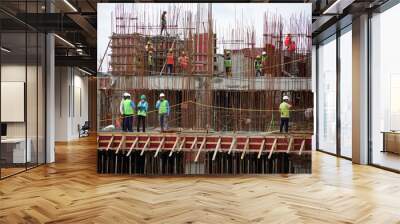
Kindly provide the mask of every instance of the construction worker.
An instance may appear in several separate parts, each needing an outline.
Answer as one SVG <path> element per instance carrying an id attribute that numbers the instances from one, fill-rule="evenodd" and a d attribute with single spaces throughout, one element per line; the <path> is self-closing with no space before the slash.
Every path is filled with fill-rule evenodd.
<path id="1" fill-rule="evenodd" d="M 179 62 L 181 72 L 183 73 L 187 72 L 188 65 L 189 59 L 187 55 L 186 55 L 184 51 L 182 51 L 181 55 L 178 59 L 178 64 Z"/>
<path id="2" fill-rule="evenodd" d="M 254 67 L 256 74 L 255 72 L 256 77 L 257 77 L 261 76 L 262 70 L 262 66 L 263 68 L 262 63 L 261 56 L 259 55 L 258 54 L 254 62 Z"/>
<path id="3" fill-rule="evenodd" d="M 268 56 L 267 58 L 267 53 L 264 51 L 263 50 L 261 57 L 261 63 L 262 67 L 261 76 L 264 76 L 265 72 L 266 73 L 265 69 L 267 65 L 266 64 L 267 60 Z"/>
<path id="4" fill-rule="evenodd" d="M 139 103 L 137 105 L 137 132 L 140 132 L 140 125 L 142 125 L 142 131 L 145 132 L 146 122 L 146 118 L 148 110 L 148 102 L 146 101 L 146 97 L 145 95 L 141 95 Z"/>
<path id="5" fill-rule="evenodd" d="M 147 57 L 148 61 L 148 65 L 149 75 L 152 75 L 153 65 L 153 53 L 154 52 L 150 51 L 148 53 L 148 59 Z"/>
<path id="6" fill-rule="evenodd" d="M 154 48 L 151 41 L 149 40 L 145 46 L 145 48 L 147 55 L 147 59 L 149 74 L 150 75 L 152 74 L 153 64 L 153 54 Z"/>
<path id="7" fill-rule="evenodd" d="M 164 30 L 167 36 L 168 35 L 167 28 L 167 21 L 166 16 L 167 12 L 165 11 L 164 10 L 161 16 L 161 30 L 160 34 L 161 36 Z"/>
<path id="8" fill-rule="evenodd" d="M 123 98 L 120 104 L 120 112 L 123 118 L 123 122 L 122 127 L 123 131 L 127 131 L 131 132 L 134 130 L 132 129 L 133 123 L 133 117 L 135 113 L 135 103 L 131 100 L 131 96 L 129 93 L 125 92 L 123 95 Z"/>
<path id="9" fill-rule="evenodd" d="M 166 64 L 167 68 L 167 74 L 171 74 L 173 70 L 174 63 L 174 59 L 173 50 L 174 49 L 170 48 L 167 54 Z"/>
<path id="10" fill-rule="evenodd" d="M 284 97 L 283 95 L 283 101 L 280 105 L 279 108 L 281 120 L 280 127 L 280 132 L 282 133 L 284 127 L 286 133 L 288 132 L 289 124 L 290 113 L 290 109 L 292 106 L 288 103 L 289 99 L 289 97 L 285 95 Z"/>
<path id="11" fill-rule="evenodd" d="M 151 41 L 149 40 L 146 45 L 145 48 L 145 49 L 147 53 L 151 51 L 154 51 L 154 48 Z"/>
<path id="12" fill-rule="evenodd" d="M 158 109 L 159 119 L 160 124 L 161 132 L 163 132 L 168 129 L 167 123 L 167 119 L 170 113 L 170 108 L 169 103 L 165 98 L 165 94 L 163 93 L 160 94 L 160 98 L 157 102 L 156 105 L 156 109 Z"/>
<path id="13" fill-rule="evenodd" d="M 232 62 L 231 58 L 230 51 L 227 51 L 225 55 L 224 64 L 225 69 L 227 77 L 231 77 L 232 75 Z"/>

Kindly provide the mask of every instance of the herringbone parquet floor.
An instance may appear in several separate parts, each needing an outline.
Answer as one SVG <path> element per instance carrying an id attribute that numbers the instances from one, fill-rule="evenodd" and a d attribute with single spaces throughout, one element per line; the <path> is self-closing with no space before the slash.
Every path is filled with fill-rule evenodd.
<path id="1" fill-rule="evenodd" d="M 313 174 L 284 176 L 279 175 L 243 177 L 174 177 L 154 178 L 123 176 L 103 176 L 96 174 L 95 165 L 96 152 L 94 138 L 64 144 L 57 144 L 57 163 L 40 167 L 10 178 L 0 181 L 0 223 L 375 223 L 400 223 L 400 175 L 381 170 L 373 167 L 353 165 L 348 161 L 317 152 L 313 156 Z"/>

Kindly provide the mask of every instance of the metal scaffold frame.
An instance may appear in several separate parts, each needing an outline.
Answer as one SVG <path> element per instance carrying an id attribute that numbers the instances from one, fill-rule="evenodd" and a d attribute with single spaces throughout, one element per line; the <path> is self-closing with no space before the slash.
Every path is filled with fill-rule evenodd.
<path id="1" fill-rule="evenodd" d="M 256 42 L 254 28 L 245 25 L 242 19 L 234 22 L 233 26 L 217 30 L 216 22 L 213 18 L 212 4 L 165 4 L 165 8 L 152 8 L 151 4 L 136 9 L 135 4 L 130 6 L 118 3 L 112 15 L 112 32 L 109 45 L 101 61 L 108 64 L 108 71 L 100 74 L 98 79 L 99 99 L 99 128 L 104 127 L 110 124 L 117 124 L 119 119 L 119 104 L 123 92 L 128 92 L 133 96 L 146 95 L 151 109 L 162 91 L 173 106 L 168 124 L 174 130 L 234 131 L 274 132 L 278 129 L 279 115 L 278 108 L 283 95 L 289 96 L 295 109 L 292 113 L 291 129 L 299 131 L 312 131 L 312 119 L 313 95 L 311 91 L 311 22 L 303 15 L 293 15 L 288 22 L 276 13 L 265 12 L 261 48 Z M 216 52 L 218 47 L 231 51 L 233 56 L 233 77 L 229 78 L 220 72 L 219 65 L 222 55 Z M 172 72 L 168 75 L 165 68 L 167 51 L 171 48 L 175 60 L 184 52 L 189 56 L 188 70 L 182 71 L 179 67 L 177 59 Z M 264 50 L 269 58 L 263 65 L 263 77 L 255 77 L 254 60 Z M 160 35 L 160 16 L 163 10 L 167 11 L 167 25 L 168 35 Z M 149 68 L 146 46 L 149 41 L 152 43 L 153 65 Z M 148 123 L 149 127 L 156 127 L 158 123 L 156 112 L 148 114 Z M 288 35 L 297 46 L 293 49 L 284 43 Z"/>

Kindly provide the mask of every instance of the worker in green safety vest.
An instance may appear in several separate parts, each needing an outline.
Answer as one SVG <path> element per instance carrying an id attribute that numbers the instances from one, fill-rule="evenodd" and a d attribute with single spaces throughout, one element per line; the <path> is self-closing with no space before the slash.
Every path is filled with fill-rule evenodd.
<path id="1" fill-rule="evenodd" d="M 231 77 L 232 75 L 232 61 L 230 51 L 227 51 L 225 55 L 224 61 L 224 65 L 227 77 Z"/>
<path id="2" fill-rule="evenodd" d="M 265 70 L 267 66 L 266 64 L 268 56 L 267 55 L 265 51 L 263 51 L 261 57 L 261 66 L 262 64 L 261 72 L 261 76 L 265 76 L 263 75 L 267 72 Z"/>
<path id="3" fill-rule="evenodd" d="M 262 68 L 261 56 L 259 55 L 258 54 L 254 62 L 255 76 L 257 77 L 261 76 Z"/>
<path id="4" fill-rule="evenodd" d="M 128 93 L 124 93 L 123 96 L 123 98 L 120 104 L 120 112 L 123 118 L 122 130 L 127 132 L 131 132 L 134 130 L 132 129 L 133 123 L 133 117 L 135 114 L 135 104 L 131 99 L 131 95 Z"/>
<path id="5" fill-rule="evenodd" d="M 281 120 L 280 126 L 280 130 L 281 134 L 284 128 L 286 133 L 288 132 L 290 115 L 290 110 L 292 106 L 288 103 L 289 99 L 289 97 L 285 95 L 284 97 L 283 95 L 283 101 L 280 105 L 279 108 Z"/>
<path id="6" fill-rule="evenodd" d="M 146 101 L 146 97 L 145 95 L 141 95 L 140 99 L 141 99 L 137 105 L 137 132 L 141 131 L 140 130 L 140 125 L 142 125 L 142 129 L 144 133 L 145 132 L 146 122 L 146 118 L 148 110 L 148 102 Z"/>
<path id="7" fill-rule="evenodd" d="M 168 129 L 167 123 L 167 119 L 170 113 L 170 108 L 169 103 L 165 98 L 165 94 L 163 93 L 160 94 L 160 98 L 157 102 L 156 105 L 156 109 L 158 109 L 159 119 L 160 124 L 161 132 L 163 132 Z"/>

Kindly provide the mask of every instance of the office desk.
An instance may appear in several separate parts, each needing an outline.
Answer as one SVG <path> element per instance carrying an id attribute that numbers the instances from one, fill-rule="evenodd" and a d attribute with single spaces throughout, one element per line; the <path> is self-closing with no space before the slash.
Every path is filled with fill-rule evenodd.
<path id="1" fill-rule="evenodd" d="M 394 132 L 388 131 L 386 132 L 382 132 L 383 134 L 383 152 L 390 152 L 398 154 L 400 154 L 400 132 Z"/>
<path id="2" fill-rule="evenodd" d="M 5 159 L 5 163 L 12 163 L 16 164 L 28 162 L 31 162 L 31 145 L 32 143 L 30 138 L 28 138 L 25 143 L 25 138 L 8 138 L 4 139 L 1 139 L 1 156 L 4 161 Z M 27 141 L 26 153 L 25 151 L 25 147 Z"/>

